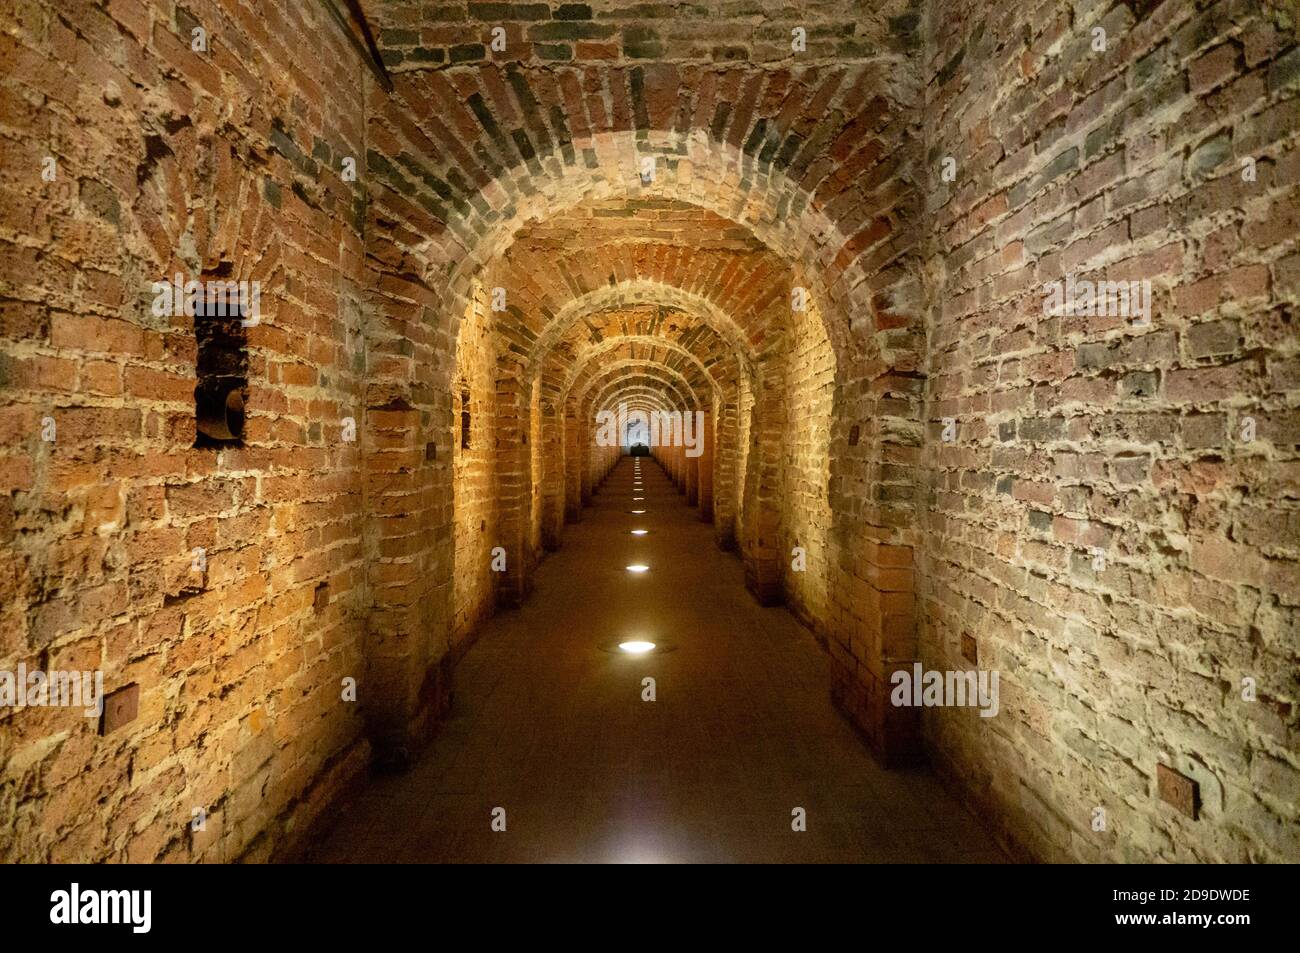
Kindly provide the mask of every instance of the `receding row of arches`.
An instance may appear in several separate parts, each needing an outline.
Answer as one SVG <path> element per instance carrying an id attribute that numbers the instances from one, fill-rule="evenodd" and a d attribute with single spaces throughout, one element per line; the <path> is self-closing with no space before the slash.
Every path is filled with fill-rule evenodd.
<path id="1" fill-rule="evenodd" d="M 383 727 L 400 735 L 430 696 L 428 664 L 452 667 L 487 614 L 528 597 L 535 566 L 558 546 L 622 450 L 597 442 L 598 413 L 619 410 L 700 414 L 705 424 L 700 455 L 669 447 L 659 453 L 680 489 L 714 526 L 717 545 L 739 553 L 749 589 L 762 604 L 786 603 L 823 638 L 837 663 L 837 693 L 860 723 L 882 741 L 884 713 L 873 726 L 867 682 L 883 682 L 885 615 L 911 623 L 910 579 L 903 600 L 877 589 L 857 606 L 880 560 L 854 561 L 863 547 L 889 545 L 910 553 L 907 522 L 882 512 L 872 469 L 897 432 L 887 419 L 910 414 L 906 398 L 893 393 L 891 358 L 876 338 L 848 332 L 873 307 L 869 282 L 837 248 L 835 225 L 781 176 L 760 174 L 744 154 L 696 135 L 663 143 L 662 173 L 645 179 L 627 161 L 649 150 L 636 136 L 615 134 L 596 141 L 596 161 L 580 169 L 543 162 L 538 173 L 516 168 L 481 191 L 495 215 L 471 205 L 463 221 L 434 223 L 403 199 L 404 182 L 373 196 L 374 226 L 393 247 L 391 273 L 380 278 L 371 304 L 387 318 L 371 350 L 382 354 L 389 341 L 404 351 L 389 380 L 371 379 L 371 391 L 402 403 L 421 427 L 455 436 L 449 456 L 394 477 L 403 496 L 423 499 L 417 524 L 381 546 L 373 565 L 408 564 L 411 584 L 396 609 L 411 642 L 401 656 L 379 659 L 379 677 L 397 678 L 408 694 Z M 870 457 L 836 451 L 852 429 L 875 438 Z M 857 461 L 856 472 L 834 472 L 840 458 Z"/>
<path id="2" fill-rule="evenodd" d="M 455 476 L 457 623 L 462 636 L 496 604 L 514 602 L 528 594 L 530 573 L 544 552 L 562 545 L 565 523 L 577 520 L 626 441 L 601 439 L 602 414 L 691 421 L 686 427 L 656 435 L 656 445 L 683 494 L 715 526 L 718 545 L 753 555 L 777 543 L 748 536 L 756 527 L 743 516 L 758 511 L 761 481 L 749 474 L 751 439 L 766 423 L 756 418 L 763 381 L 753 356 L 735 350 L 712 328 L 709 302 L 698 302 L 695 309 L 669 286 L 641 283 L 620 289 L 616 297 L 598 296 L 568 310 L 539 346 L 531 360 L 520 360 L 509 346 L 506 330 L 487 304 L 492 294 L 481 282 L 475 285 L 461 327 L 456 364 L 470 406 L 478 406 L 484 437 L 458 448 Z M 791 406 L 803 408 L 794 418 L 778 422 L 781 433 L 800 432 L 804 449 L 820 463 L 801 475 L 796 491 L 809 510 L 805 522 L 824 526 L 827 509 L 826 447 L 833 376 L 822 375 L 799 380 L 799 387 L 785 395 Z M 823 335 L 819 351 L 792 337 L 793 350 L 774 351 L 770 360 L 801 360 L 832 369 L 834 362 Z M 506 570 L 486 574 L 482 570 L 497 543 L 506 550 Z M 781 581 L 773 575 L 755 593 L 768 602 L 776 601 Z M 490 488 L 492 499 L 490 519 L 481 515 Z"/>

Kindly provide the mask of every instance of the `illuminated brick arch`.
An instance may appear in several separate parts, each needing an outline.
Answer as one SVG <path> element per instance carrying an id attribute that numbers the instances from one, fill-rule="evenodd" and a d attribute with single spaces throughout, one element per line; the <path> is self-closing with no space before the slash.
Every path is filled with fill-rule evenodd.
<path id="1" fill-rule="evenodd" d="M 913 477 L 924 337 L 908 221 L 919 205 L 909 178 L 916 151 L 883 146 L 913 135 L 901 118 L 908 91 L 881 62 L 867 62 L 823 78 L 793 71 L 810 114 L 784 111 L 782 97 L 758 95 L 743 115 L 749 131 L 712 121 L 715 111 L 702 105 L 678 122 L 671 109 L 649 110 L 644 122 L 591 113 L 610 101 L 614 72 L 598 67 L 589 77 L 604 92 L 557 101 L 549 114 L 523 119 L 520 154 L 475 104 L 514 95 L 520 107 L 553 99 L 550 72 L 487 64 L 461 70 L 408 70 L 396 77 L 396 94 L 371 117 L 370 214 L 378 267 L 373 302 L 382 319 L 374 324 L 370 350 L 381 358 L 369 385 L 369 406 L 408 406 L 419 421 L 448 415 L 449 350 L 476 283 L 508 289 L 511 304 L 494 325 L 503 357 L 498 377 L 497 420 L 527 422 L 537 406 L 542 420 L 503 433 L 503 511 L 513 513 L 506 546 L 521 545 L 526 569 L 541 541 L 544 504 L 538 504 L 536 445 L 524 446 L 529 427 L 540 434 L 567 409 L 546 401 L 564 358 L 547 359 L 576 314 L 630 291 L 620 283 L 657 282 L 659 305 L 679 300 L 688 314 L 730 318 L 711 325 L 730 345 L 740 366 L 730 434 L 716 426 L 743 462 L 732 523 L 751 591 L 767 604 L 784 598 L 783 444 L 788 422 L 808 419 L 785 386 L 784 357 L 792 330 L 791 289 L 805 287 L 833 358 L 825 387 L 830 464 L 827 493 L 853 493 L 855 504 L 831 509 L 834 523 L 816 571 L 825 574 L 824 591 L 847 594 L 878 588 L 877 546 L 888 542 L 894 562 L 915 543 L 911 492 L 894 492 Z M 866 608 L 867 643 L 838 628 L 840 619 L 862 619 L 861 606 L 840 602 L 809 623 L 853 650 L 837 672 L 837 685 L 869 683 L 865 694 L 836 690 L 861 723 L 879 695 L 882 599 Z M 381 569 L 401 559 L 428 566 L 443 562 L 434 531 L 412 558 L 407 540 L 380 538 L 374 564 Z M 697 245 L 660 234 L 640 235 L 637 223 L 681 213 L 702 229 Z M 437 528 L 443 476 L 418 470 L 400 478 L 409 492 L 430 500 L 429 528 Z M 557 239 L 553 224 L 591 220 L 600 215 L 626 217 L 628 241 L 573 229 Z M 768 88 L 774 75 L 739 66 L 719 78 Z M 657 103 L 695 94 L 670 79 L 653 95 Z M 643 182 L 640 161 L 654 158 L 654 175 Z M 408 611 L 399 631 L 420 624 Z"/>
<path id="2" fill-rule="evenodd" d="M 583 362 L 578 368 L 571 386 L 561 397 L 565 399 L 574 394 L 584 394 L 593 380 L 607 376 L 611 369 L 645 366 L 661 368 L 682 382 L 688 392 L 692 403 L 706 404 L 712 401 L 717 386 L 711 377 L 690 357 L 689 353 L 666 348 L 645 349 L 628 342 L 619 342 L 601 353 L 584 355 Z"/>
<path id="3" fill-rule="evenodd" d="M 639 161 L 647 153 L 636 130 L 613 131 L 592 138 L 590 150 L 594 164 L 568 167 L 559 148 L 531 163 L 520 162 L 504 170 L 477 192 L 486 211 L 470 204 L 460 219 L 416 247 L 416 254 L 440 274 L 449 272 L 452 316 L 482 267 L 504 255 L 517 231 L 530 222 L 542 221 L 582 201 L 664 198 L 689 202 L 747 228 L 768 247 L 807 267 L 810 290 L 828 303 L 828 315 L 838 313 L 843 319 L 828 322 L 828 334 L 838 353 L 849 349 L 849 327 L 874 333 L 883 329 L 874 317 L 884 304 L 868 280 L 874 259 L 869 253 L 888 241 L 894 229 L 888 201 L 880 215 L 865 222 L 856 221 L 863 199 L 852 205 L 841 193 L 839 202 L 821 203 L 782 172 L 760 169 L 738 146 L 713 140 L 706 130 L 696 129 L 685 135 L 666 129 L 657 138 L 655 179 L 642 184 Z M 843 211 L 839 223 L 826 210 Z M 841 226 L 862 226 L 846 235 Z M 862 106 L 879 108 L 878 100 Z M 869 124 L 870 111 L 860 116 Z"/>
<path id="4" fill-rule="evenodd" d="M 686 375 L 697 395 L 702 389 L 710 398 L 725 384 L 692 351 L 670 340 L 646 335 L 624 335 L 605 339 L 581 355 L 571 367 L 568 375 L 558 389 L 558 399 L 563 402 L 572 388 L 591 376 L 597 368 L 607 365 L 611 357 L 660 361 L 659 351 L 681 358 L 695 373 Z M 649 350 L 649 355 L 642 356 L 641 349 Z"/>
<path id="5" fill-rule="evenodd" d="M 698 400 L 711 407 L 718 402 L 718 393 L 726 384 L 714 376 L 731 361 L 717 360 L 711 369 L 693 352 L 670 338 L 642 334 L 608 337 L 589 347 L 574 358 L 560 379 L 561 368 L 543 369 L 539 376 L 541 384 L 541 439 L 544 448 L 540 469 L 540 518 L 541 545 L 548 550 L 560 546 L 566 511 L 572 516 L 581 499 L 577 471 L 581 464 L 570 447 L 579 437 L 565 431 L 577 426 L 577 418 L 569 402 L 571 392 L 585 390 L 587 383 L 616 360 L 625 368 L 630 361 L 662 362 L 685 377 Z M 705 358 L 716 357 L 715 351 L 705 347 Z"/>
<path id="6" fill-rule="evenodd" d="M 661 386 L 662 393 L 668 402 L 666 409 L 701 406 L 692 387 L 683 375 L 663 365 L 643 361 L 629 360 L 617 362 L 608 367 L 583 390 L 572 394 L 572 400 L 577 406 L 592 413 L 605 409 L 610 409 L 610 403 L 620 386 L 653 381 Z"/>
<path id="7" fill-rule="evenodd" d="M 626 281 L 582 295 L 567 302 L 537 341 L 531 359 L 534 367 L 539 367 L 543 356 L 551 350 L 564 332 L 576 322 L 591 314 L 634 305 L 651 305 L 671 307 L 691 314 L 730 347 L 743 371 L 753 377 L 758 358 L 735 318 L 710 298 L 660 282 L 638 279 Z"/>

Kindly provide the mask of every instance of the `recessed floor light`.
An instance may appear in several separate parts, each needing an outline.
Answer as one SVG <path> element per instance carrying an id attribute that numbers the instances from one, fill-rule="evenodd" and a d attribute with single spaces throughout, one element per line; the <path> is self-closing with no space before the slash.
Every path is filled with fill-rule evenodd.
<path id="1" fill-rule="evenodd" d="M 632 514 L 637 515 L 645 514 L 647 511 L 644 509 L 635 509 L 628 512 Z"/>
<path id="2" fill-rule="evenodd" d="M 644 501 L 644 497 L 634 497 L 633 500 L 636 501 Z"/>
<path id="3" fill-rule="evenodd" d="M 661 641 L 650 641 L 645 637 L 616 641 L 612 639 L 601 643 L 598 647 L 600 651 L 614 655 L 629 655 L 636 656 L 659 655 L 674 652 L 677 646 L 671 642 Z"/>
<path id="4" fill-rule="evenodd" d="M 633 535 L 646 535 L 649 531 L 645 529 L 634 529 L 629 532 Z"/>
<path id="5" fill-rule="evenodd" d="M 631 564 L 626 567 L 626 570 L 633 573 L 643 573 L 649 570 L 649 566 L 644 564 Z"/>

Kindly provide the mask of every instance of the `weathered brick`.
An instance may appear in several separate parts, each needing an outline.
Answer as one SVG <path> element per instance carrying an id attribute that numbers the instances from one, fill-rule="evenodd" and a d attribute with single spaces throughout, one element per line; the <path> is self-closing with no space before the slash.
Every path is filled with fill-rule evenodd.
<path id="1" fill-rule="evenodd" d="M 36 0 L 2 39 L 19 87 L 0 89 L 6 128 L 0 251 L 1 523 L 12 542 L 0 564 L 0 663 L 36 647 L 68 659 L 104 657 L 113 683 L 141 685 L 141 714 L 102 752 L 27 720 L 11 797 L 0 797 L 4 860 L 263 860 L 289 853 L 374 745 L 383 760 L 413 752 L 448 711 L 451 671 L 496 606 L 528 599 L 534 568 L 590 501 L 619 451 L 594 445 L 594 411 L 616 401 L 710 410 L 704 457 L 660 447 L 658 459 L 764 603 L 783 602 L 829 646 L 836 702 L 886 756 L 925 754 L 954 778 L 973 778 L 965 795 L 1026 856 L 1055 861 L 1295 860 L 1279 830 L 1297 772 L 1275 757 L 1287 738 L 1286 718 L 1224 705 L 1220 682 L 1248 671 L 1288 706 L 1278 647 L 1293 628 L 1298 369 L 1291 312 L 1298 274 L 1293 28 L 1244 4 L 985 9 L 973 0 L 936 0 L 869 18 L 847 0 L 796 8 L 810 48 L 792 52 L 788 14 L 762 5 L 388 2 L 367 10 L 393 89 L 328 17 L 303 18 L 295 5 L 119 3 L 59 12 Z M 1007 677 L 997 726 L 941 709 L 908 721 L 882 699 L 890 672 L 909 663 L 964 668 L 963 643 Z M 150 309 L 151 283 L 180 271 L 264 280 L 263 319 L 202 370 L 212 325 Z M 1148 775 L 1172 755 L 1249 782 L 1229 824 L 1208 808 L 1193 824 L 1160 812 Z M 1116 314 L 1044 315 L 1042 284 L 1076 270 L 1097 281 L 1151 281 L 1151 323 Z M 194 392 L 226 367 L 245 375 L 243 435 L 217 448 L 198 438 Z M 153 803 L 222 800 L 211 836 L 187 836 Z M 1125 838 L 1088 837 L 1090 810 L 1110 797 L 1122 803 Z M 193 56 L 187 30 L 218 13 L 210 56 Z M 342 677 L 365 676 L 362 705 L 337 702 Z M 48 150 L 60 160 L 55 182 L 36 178 Z M 1094 21 L 1109 32 L 1104 56 L 1089 47 Z M 0 761 L 11 751 L 10 719 L 0 719 Z M 958 176 L 927 190 L 951 156 Z M 789 566 L 795 545 L 811 558 L 806 573 Z M 489 49 L 494 26 L 506 27 L 506 50 Z"/>
<path id="2" fill-rule="evenodd" d="M 932 156 L 970 156 L 979 148 L 976 130 L 990 129 L 1018 159 L 1002 177 L 963 165 L 955 197 L 928 213 L 937 229 L 928 300 L 941 302 L 929 338 L 928 397 L 947 406 L 1004 408 L 1020 418 L 983 431 L 965 458 L 928 444 L 929 484 L 936 488 L 921 558 L 933 569 L 931 596 L 922 598 L 920 649 L 936 668 L 951 657 L 943 636 L 956 630 L 999 641 L 1006 617 L 1050 638 L 1102 603 L 1123 634 L 1120 650 L 1079 676 L 1132 699 L 1167 685 L 1178 706 L 1194 706 L 1185 661 L 1162 649 L 1136 653 L 1154 625 L 1168 635 L 1184 611 L 1196 617 L 1185 638 L 1207 659 L 1234 656 L 1237 591 L 1281 593 L 1256 549 L 1239 543 L 1242 505 L 1262 482 L 1287 481 L 1259 452 L 1290 444 L 1299 427 L 1281 407 L 1300 375 L 1290 374 L 1289 347 L 1262 329 L 1290 327 L 1272 316 L 1298 273 L 1276 250 L 1296 234 L 1295 181 L 1272 193 L 1273 170 L 1259 161 L 1255 183 L 1241 177 L 1241 158 L 1262 155 L 1294 132 L 1298 114 L 1283 118 L 1269 94 L 1294 86 L 1295 35 L 1251 11 L 1218 3 L 1196 11 L 1164 3 L 1115 32 L 1105 57 L 1092 56 L 1086 30 L 1037 10 L 1011 14 L 990 45 L 973 45 L 961 24 L 977 7 L 966 0 L 947 0 L 931 11 L 924 127 Z M 1175 835 L 1145 776 L 1133 781 L 1133 819 L 1153 841 L 1123 847 L 1049 832 L 1055 824 L 1087 831 L 1089 805 L 1104 802 L 1049 780 L 1032 783 L 1033 795 L 993 790 L 981 803 L 1003 816 L 1009 837 L 1033 829 L 1031 853 L 1062 859 L 1232 860 L 1260 848 L 1276 859 L 1285 854 L 1201 818 Z M 1106 747 L 1119 744 L 1148 766 L 1161 760 L 1147 725 L 1131 726 L 1117 700 L 1101 702 L 1094 686 L 1063 686 L 1011 639 L 1004 644 L 1018 671 L 1043 672 L 1040 683 L 1023 691 L 1025 710 L 1087 712 L 1088 723 L 1049 759 L 1081 767 L 1077 777 L 1092 777 Z M 1106 314 L 1042 319 L 1040 285 L 1076 268 L 1095 281 L 1151 281 L 1151 327 Z M 940 712 L 934 720 L 930 751 L 959 775 L 994 763 L 1021 778 L 1039 758 L 1032 745 L 989 746 L 976 729 Z M 1228 775 L 1244 749 L 1260 750 L 1241 726 L 1207 713 L 1166 733 Z M 1020 237 L 1034 271 L 1005 283 L 975 265 L 998 243 Z M 955 224 L 1009 185 L 1011 214 L 993 236 Z M 999 475 L 993 485 L 966 476 L 990 455 Z M 1168 528 L 1194 509 L 1198 542 Z M 1012 385 L 1031 390 L 1036 414 L 1025 415 Z M 1250 813 L 1262 824 L 1278 824 L 1276 808 L 1259 806 Z M 1072 550 L 1064 555 L 1039 542 L 1047 530 Z M 1254 448 L 1240 437 L 1247 416 L 1258 429 Z M 1296 559 L 1296 545 L 1275 543 L 1279 558 Z M 1291 506 L 1266 505 L 1283 526 Z M 1070 357 L 1061 380 L 1054 348 Z M 1104 569 L 1097 570 L 1091 545 L 1101 546 Z M 1110 15 L 1123 21 L 1130 8 L 1115 6 Z M 1237 500 L 1229 487 L 1253 487 Z M 1280 409 L 1272 420 L 1260 403 Z"/>

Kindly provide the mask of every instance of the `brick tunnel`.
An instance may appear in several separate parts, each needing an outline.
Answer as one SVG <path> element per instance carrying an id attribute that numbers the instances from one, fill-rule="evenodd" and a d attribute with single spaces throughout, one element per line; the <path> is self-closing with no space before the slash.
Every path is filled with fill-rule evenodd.
<path id="1" fill-rule="evenodd" d="M 1295 6 L 1282 2 L 879 0 L 524 3 L 393 0 L 34 0 L 11 5 L 0 41 L 0 476 L 0 859 L 9 862 L 457 861 L 1300 862 L 1300 339 L 1295 324 L 1300 262 L 1300 65 Z"/>

